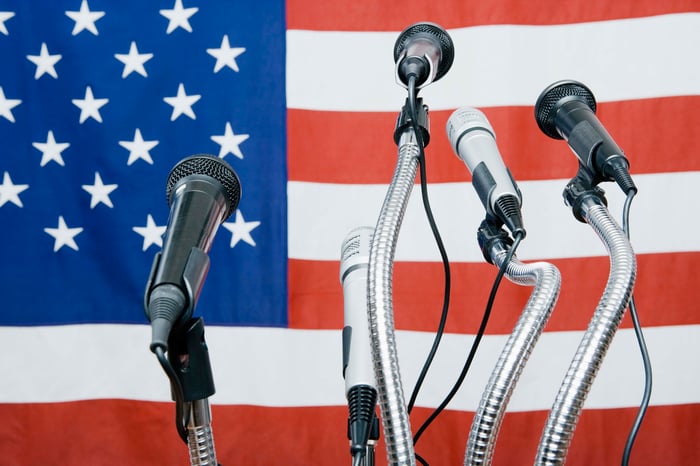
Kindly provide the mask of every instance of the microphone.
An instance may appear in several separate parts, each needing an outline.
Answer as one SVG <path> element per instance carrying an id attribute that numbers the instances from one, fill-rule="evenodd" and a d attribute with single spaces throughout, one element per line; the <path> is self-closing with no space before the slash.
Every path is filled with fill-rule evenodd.
<path id="1" fill-rule="evenodd" d="M 191 317 L 209 267 L 209 259 L 207 255 L 218 227 L 238 207 L 241 191 L 239 179 L 228 163 L 215 156 L 200 154 L 183 159 L 170 172 L 166 187 L 166 196 L 171 209 L 162 250 L 155 257 L 146 290 L 144 301 L 147 316 L 151 322 L 152 330 L 151 350 L 155 352 L 156 346 L 167 350 L 167 343 L 171 328 L 178 322 L 184 322 Z"/>
<path id="2" fill-rule="evenodd" d="M 394 54 L 396 81 L 401 85 L 408 88 L 409 76 L 413 75 L 416 80 L 416 88 L 419 89 L 441 78 L 451 68 L 454 58 L 454 45 L 452 40 L 445 30 L 436 24 L 427 22 L 412 24 L 400 33 L 394 47 Z"/>
<path id="3" fill-rule="evenodd" d="M 553 83 L 544 90 L 537 99 L 534 110 L 537 123 L 540 129 L 548 136 L 555 139 L 565 139 L 578 158 L 581 165 L 587 169 L 591 176 L 594 185 L 602 181 L 616 181 L 624 192 L 638 191 L 629 173 L 629 163 L 622 150 L 614 141 L 596 116 L 596 101 L 590 89 L 581 83 L 573 80 L 564 80 Z"/>
<path id="4" fill-rule="evenodd" d="M 504 164 L 496 144 L 495 132 L 484 114 L 478 109 L 466 107 L 455 110 L 448 120 L 446 128 L 449 141 L 456 154 L 467 166 L 472 175 L 474 187 L 489 216 L 499 219 L 515 235 L 520 234 L 524 237 L 526 233 L 523 224 L 521 211 L 522 201 L 521 193 L 509 170 Z"/>
<path id="5" fill-rule="evenodd" d="M 345 380 L 345 391 L 349 409 L 348 432 L 351 444 L 350 451 L 353 456 L 364 456 L 371 431 L 377 397 L 377 390 L 371 354 L 371 347 L 367 309 L 367 284 L 370 244 L 374 231 L 372 227 L 359 227 L 349 232 L 341 245 L 340 280 L 343 288 L 344 306 L 343 350 L 343 376 Z"/>

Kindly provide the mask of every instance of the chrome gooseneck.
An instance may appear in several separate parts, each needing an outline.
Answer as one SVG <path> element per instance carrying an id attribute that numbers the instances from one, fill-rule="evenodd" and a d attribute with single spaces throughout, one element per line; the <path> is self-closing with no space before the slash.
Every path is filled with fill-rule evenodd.
<path id="1" fill-rule="evenodd" d="M 602 190 L 596 187 L 591 188 L 580 181 L 577 176 L 567 187 L 565 195 L 568 204 L 573 207 L 575 216 L 580 220 L 590 225 L 606 247 L 610 257 L 610 273 L 605 289 L 587 329 L 584 334 L 558 392 L 546 423 L 538 448 L 535 464 L 539 466 L 544 465 L 563 465 L 565 460 L 583 405 L 631 298 L 636 275 L 636 257 L 624 232 L 610 215 L 606 206 Z"/>
<path id="2" fill-rule="evenodd" d="M 465 454 L 464 466 L 491 465 L 497 438 L 508 403 L 524 367 L 556 303 L 561 288 L 561 275 L 558 269 L 550 263 L 544 262 L 524 264 L 513 255 L 505 270 L 505 276 L 514 283 L 526 286 L 535 286 L 532 293 L 501 353 L 485 389 L 472 423 Z M 500 268 L 506 259 L 508 250 L 504 240 L 498 238 L 499 231 L 502 238 L 508 235 L 502 230 L 497 231 L 484 222 L 479 232 L 480 241 L 484 233 L 498 240 L 488 242 L 488 249 L 483 251 L 489 261 Z"/>

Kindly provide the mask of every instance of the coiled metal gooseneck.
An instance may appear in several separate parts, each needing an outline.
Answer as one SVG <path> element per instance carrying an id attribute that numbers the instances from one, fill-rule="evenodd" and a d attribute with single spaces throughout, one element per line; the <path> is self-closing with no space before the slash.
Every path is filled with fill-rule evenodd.
<path id="1" fill-rule="evenodd" d="M 600 199 L 594 196 L 586 196 L 579 205 L 581 218 L 590 225 L 603 242 L 610 256 L 610 274 L 603 294 L 566 374 L 549 415 L 540 441 L 535 462 L 537 466 L 548 465 L 560 465 L 564 463 L 573 434 L 586 398 L 630 300 L 636 276 L 636 259 L 630 243 L 622 230 L 610 216 L 607 209 Z"/>
<path id="2" fill-rule="evenodd" d="M 419 148 L 413 130 L 408 130 L 399 138 L 398 162 L 381 210 L 370 248 L 368 278 L 368 308 L 372 354 L 389 465 L 415 465 L 415 456 L 410 425 L 401 382 L 394 327 L 392 287 L 393 262 L 400 228 L 416 176 Z"/>
<path id="3" fill-rule="evenodd" d="M 465 455 L 464 466 L 491 464 L 496 441 L 507 405 L 523 369 L 554 307 L 560 291 L 561 277 L 559 270 L 548 262 L 538 262 L 525 265 L 514 256 L 506 266 L 505 275 L 512 282 L 522 285 L 534 285 L 534 289 L 514 329 L 503 348 L 483 394 L 472 424 Z M 506 259 L 508 251 L 501 242 L 494 242 L 491 246 L 490 256 L 497 267 L 501 267 Z"/>

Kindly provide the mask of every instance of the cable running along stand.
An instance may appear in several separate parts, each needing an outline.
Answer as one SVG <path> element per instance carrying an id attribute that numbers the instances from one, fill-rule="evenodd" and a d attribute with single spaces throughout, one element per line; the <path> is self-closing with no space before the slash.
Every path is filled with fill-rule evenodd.
<path id="1" fill-rule="evenodd" d="M 397 122 L 393 140 L 398 144 L 398 158 L 396 167 L 377 221 L 370 249 L 368 277 L 368 316 L 371 332 L 372 357 L 378 388 L 379 402 L 389 465 L 415 465 L 415 455 L 410 425 L 401 380 L 394 327 L 392 288 L 393 262 L 400 228 L 417 172 L 418 158 L 429 138 L 428 123 L 428 109 L 417 96 L 418 89 L 440 78 L 451 66 L 454 56 L 452 41 L 443 29 L 431 23 L 420 23 L 409 27 L 400 34 L 394 49 L 397 82 L 408 89 L 408 97 Z"/>

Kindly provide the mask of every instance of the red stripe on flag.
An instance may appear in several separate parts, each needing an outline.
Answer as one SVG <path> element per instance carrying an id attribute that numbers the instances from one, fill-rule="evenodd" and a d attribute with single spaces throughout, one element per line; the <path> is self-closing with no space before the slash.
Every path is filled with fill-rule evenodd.
<path id="1" fill-rule="evenodd" d="M 682 280 L 667 280 L 660 277 L 692 276 L 700 258 L 700 252 L 638 255 L 638 275 L 635 287 L 635 298 L 642 326 L 683 325 L 700 323 L 694 296 L 687 292 L 687 284 Z M 343 327 L 343 298 L 338 276 L 339 263 L 332 261 L 322 262 L 298 260 L 289 260 L 290 291 L 289 327 L 300 329 L 339 329 Z M 396 262 L 394 268 L 394 315 L 396 329 L 434 332 L 438 325 L 442 302 L 444 281 L 442 264 L 422 262 Z M 585 330 L 604 289 L 609 272 L 609 259 L 605 257 L 550 260 L 562 273 L 562 284 L 560 297 L 546 328 L 551 331 Z M 452 289 L 447 332 L 474 334 L 479 325 L 492 283 L 497 272 L 495 266 L 485 263 L 451 263 Z M 503 280 L 487 330 L 488 334 L 510 334 L 532 291 L 532 287 L 520 286 Z M 631 322 L 627 314 L 621 325 L 624 329 L 631 327 Z"/>
<path id="2" fill-rule="evenodd" d="M 700 451 L 697 447 L 700 437 L 700 432 L 695 427 L 695 421 L 700 413 L 700 405 L 657 406 L 649 408 L 632 452 L 630 464 L 647 465 L 672 465 L 676 466 L 700 464 Z M 613 465 L 621 462 L 624 445 L 636 413 L 636 408 L 584 410 L 577 425 L 566 461 L 567 466 Z M 495 449 L 492 466 L 507 466 L 533 463 L 547 415 L 546 411 L 506 413 Z M 462 464 L 470 426 L 473 417 L 472 413 L 449 411 L 441 414 L 437 421 L 429 428 L 416 446 L 416 452 L 422 456 L 431 464 Z M 411 423 L 414 432 L 432 410 L 417 408 L 412 415 Z M 637 395 L 630 396 L 630 402 L 636 403 Z M 636 393 L 640 387 L 630 387 Z"/>
<path id="3" fill-rule="evenodd" d="M 390 181 L 395 168 L 397 147 L 392 139 L 399 108 L 396 112 L 332 112 L 289 109 L 288 114 L 288 167 L 290 180 L 330 183 L 385 184 Z M 628 157 L 633 174 L 700 170 L 700 139 L 695 136 L 695 129 L 700 127 L 700 95 L 599 103 L 598 117 Z M 496 133 L 497 142 L 504 161 L 517 181 L 574 177 L 578 163 L 564 142 L 550 139 L 538 129 L 531 106 L 482 108 Z M 454 154 L 446 135 L 445 127 L 452 110 L 430 112 L 431 139 L 426 151 L 429 182 L 458 182 L 471 180 L 468 170 Z"/>
<path id="4" fill-rule="evenodd" d="M 0 412 L 5 421 L 0 424 L 0 449 L 6 464 L 38 465 L 63 464 L 67 458 L 94 466 L 188 464 L 188 449 L 174 431 L 174 404 L 123 400 L 93 400 L 64 403 L 0 405 Z M 296 408 L 214 405 L 212 409 L 214 438 L 218 461 L 224 465 L 322 465 L 349 464 L 350 460 L 346 436 L 347 408 L 343 406 Z M 650 407 L 637 439 L 632 456 L 632 464 L 675 465 L 691 465 L 700 463 L 700 434 L 694 423 L 700 415 L 700 404 Z M 575 433 L 568 456 L 567 466 L 617 464 L 620 460 L 625 440 L 637 408 L 584 410 Z M 433 465 L 461 464 L 473 413 L 444 411 L 419 441 L 416 451 Z M 506 414 L 494 455 L 494 466 L 532 463 L 547 413 L 538 411 Z M 415 408 L 411 421 L 414 431 L 432 410 Z M 377 465 L 387 465 L 383 437 L 377 448 Z M 71 420 L 69 424 L 56 424 L 60 419 Z M 82 434 L 75 437 L 73 430 Z"/>
<path id="5" fill-rule="evenodd" d="M 399 31 L 418 21 L 429 21 L 437 23 L 446 29 L 491 24 L 549 25 L 641 17 L 699 10 L 695 0 L 671 0 L 660 2 L 653 0 L 641 0 L 634 2 L 610 2 L 606 0 L 577 1 L 564 3 L 554 0 L 539 2 L 535 6 L 527 2 L 466 2 L 445 4 L 441 2 L 427 2 L 419 0 L 386 1 L 362 0 L 350 2 L 319 2 L 308 0 L 292 0 L 287 2 L 287 28 L 292 29 L 353 31 Z"/>

